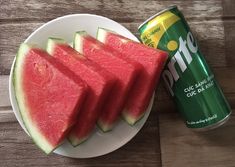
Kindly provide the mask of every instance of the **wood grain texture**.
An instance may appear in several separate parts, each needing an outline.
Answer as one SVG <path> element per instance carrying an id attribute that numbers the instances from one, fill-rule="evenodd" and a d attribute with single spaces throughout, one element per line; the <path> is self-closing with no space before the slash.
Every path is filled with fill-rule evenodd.
<path id="1" fill-rule="evenodd" d="M 14 116 L 12 111 L 8 110 L 10 111 L 0 112 L 0 157 L 1 167 L 23 167 L 41 166 L 74 167 L 82 166 L 109 167 L 116 167 L 120 166 L 127 167 L 133 166 L 140 167 L 144 166 L 153 167 L 157 167 L 161 165 L 160 158 L 160 148 L 159 144 L 158 131 L 157 112 L 153 111 L 150 116 L 142 130 L 138 133 L 136 137 L 123 147 L 112 153 L 107 155 L 96 158 L 88 159 L 73 159 L 60 156 L 53 154 L 47 156 L 36 146 L 23 130 L 17 122 Z"/>
<path id="2" fill-rule="evenodd" d="M 235 56 L 232 55 L 235 55 L 235 35 L 234 31 L 235 27 L 235 1 L 231 0 L 224 0 L 222 6 L 223 4 L 223 18 L 228 21 L 224 22 L 223 21 L 224 26 L 225 38 L 225 42 L 226 58 L 228 63 L 227 64 L 231 66 L 233 66 L 233 62 L 235 62 Z"/>
<path id="3" fill-rule="evenodd" d="M 44 23 L 6 23 L 8 24 L 3 23 L 5 24 L 0 24 L 0 68 L 0 74 L 3 75 L 9 75 L 10 71 L 11 65 L 16 54 L 19 46 L 33 31 L 41 25 Z"/>
<path id="4" fill-rule="evenodd" d="M 187 18 L 197 18 L 200 20 L 212 17 L 216 18 L 221 17 L 222 13 L 222 9 L 221 0 L 208 0 L 206 1 L 202 0 L 192 1 L 172 0 L 164 1 L 166 0 L 156 1 L 152 0 L 146 1 L 142 1 L 130 0 L 126 1 L 120 0 L 92 0 L 88 1 L 84 0 L 64 1 L 55 0 L 51 1 L 35 0 L 14 0 L 10 1 L 1 1 L 1 10 L 4 11 L 0 13 L 0 17 L 3 21 L 18 20 L 28 20 L 47 21 L 54 18 L 68 14 L 77 13 L 90 13 L 102 15 L 110 18 L 120 22 L 130 22 L 143 21 L 157 12 L 161 10 L 166 8 L 171 5 L 178 5 L 180 9 L 184 12 Z"/>
<path id="5" fill-rule="evenodd" d="M 9 91 L 8 87 L 9 88 L 8 84 L 9 76 L 7 75 L 0 75 L 0 108 L 2 107 L 6 107 L 12 105 L 10 104 L 9 95 Z"/>
<path id="6" fill-rule="evenodd" d="M 202 21 L 204 22 L 194 21 L 192 19 L 189 23 L 197 38 L 201 49 L 209 63 L 213 67 L 223 67 L 227 66 L 227 61 L 225 53 L 224 37 L 224 33 L 223 22 L 220 20 Z M 16 54 L 17 50 L 19 46 L 35 29 L 39 27 L 43 24 L 42 22 L 38 23 L 32 23 L 25 22 L 21 23 L 14 23 L 0 24 L 0 33 L 1 31 L 0 38 L 0 75 L 9 75 L 11 65 Z M 132 32 L 137 35 L 137 30 L 139 23 L 121 23 Z M 235 64 L 235 62 L 230 62 L 230 64 Z"/>
<path id="7" fill-rule="evenodd" d="M 95 0 L 87 1 L 83 0 L 65 1 L 54 0 L 50 1 L 34 0 L 16 0 L 6 1 L 0 0 L 0 142 L 0 167 L 6 167 L 21 166 L 28 167 L 37 166 L 41 167 L 46 166 L 71 167 L 80 166 L 109 167 L 122 166 L 130 167 L 134 166 L 141 167 L 156 167 L 160 166 L 167 167 L 179 167 L 183 166 L 196 167 L 221 167 L 225 166 L 232 167 L 235 163 L 235 143 L 234 145 L 235 114 L 232 115 L 228 123 L 223 127 L 219 129 L 205 133 L 196 133 L 185 127 L 184 123 L 178 114 L 175 106 L 166 91 L 161 80 L 158 88 L 152 112 L 144 127 L 136 137 L 123 147 L 112 153 L 101 157 L 89 159 L 73 159 L 59 156 L 54 154 L 47 156 L 36 147 L 25 133 L 17 122 L 10 106 L 8 91 L 8 77 L 13 59 L 17 51 L 18 46 L 37 28 L 46 22 L 57 17 L 69 14 L 78 13 L 91 13 L 105 16 L 115 20 L 122 24 L 138 36 L 137 27 L 146 19 L 160 10 L 172 5 L 178 5 L 184 14 L 197 39 L 201 49 L 205 56 L 233 109 L 235 108 L 235 75 L 233 75 L 235 71 L 235 35 L 234 31 L 235 27 L 235 12 L 234 8 L 235 4 L 235 0 L 157 0 L 159 1 L 151 0 L 130 0 L 126 1 L 120 0 Z"/>
<path id="8" fill-rule="evenodd" d="M 225 43 L 226 59 L 227 65 L 232 66 L 234 66 L 235 58 L 235 32 L 234 34 L 235 26 L 235 20 L 229 20 L 225 22 L 224 21 L 225 37 Z"/>
<path id="9" fill-rule="evenodd" d="M 223 0 L 222 4 L 223 8 L 223 16 L 225 19 L 229 19 L 234 20 L 235 16 L 235 9 L 234 11 L 235 7 L 235 3 L 234 0 Z"/>
<path id="10" fill-rule="evenodd" d="M 206 132 L 201 133 L 193 131 L 187 128 L 178 114 L 179 113 L 173 113 L 169 114 L 165 113 L 161 113 L 159 116 L 160 124 L 161 152 L 162 156 L 162 161 L 163 167 L 179 167 L 183 166 L 196 167 L 234 167 L 235 153 L 234 155 L 235 145 L 234 141 L 235 139 L 235 135 L 234 131 L 235 125 L 235 115 L 233 114 L 228 122 L 224 126 L 214 130 Z"/>

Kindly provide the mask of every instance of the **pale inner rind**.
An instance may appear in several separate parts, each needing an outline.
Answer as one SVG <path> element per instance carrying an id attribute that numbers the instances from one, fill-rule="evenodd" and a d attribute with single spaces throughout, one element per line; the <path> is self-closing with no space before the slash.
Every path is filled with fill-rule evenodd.
<path id="1" fill-rule="evenodd" d="M 86 32 L 84 31 L 79 31 L 81 32 L 77 32 L 75 35 L 74 42 L 74 49 L 80 53 L 83 54 L 83 40 L 82 36 L 85 36 L 86 34 Z"/>
<path id="2" fill-rule="evenodd" d="M 107 33 L 105 29 L 101 28 L 99 28 L 97 32 L 97 40 L 99 40 L 99 41 L 104 43 L 106 38 Z"/>
<path id="3" fill-rule="evenodd" d="M 57 38 L 48 38 L 47 46 L 46 50 L 51 56 L 53 53 L 55 45 L 61 43 L 61 44 L 65 44 L 65 41 L 61 39 Z"/>

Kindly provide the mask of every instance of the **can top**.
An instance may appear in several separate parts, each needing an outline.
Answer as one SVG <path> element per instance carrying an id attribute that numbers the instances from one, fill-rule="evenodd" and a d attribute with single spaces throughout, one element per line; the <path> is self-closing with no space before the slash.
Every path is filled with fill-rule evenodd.
<path id="1" fill-rule="evenodd" d="M 161 15 L 161 14 L 174 8 L 178 8 L 177 7 L 176 5 L 171 5 L 173 6 L 169 6 L 168 8 L 162 10 L 154 15 L 150 17 L 145 21 L 138 27 L 138 30 L 141 29 L 142 25 L 143 26 L 148 22 L 157 16 Z"/>

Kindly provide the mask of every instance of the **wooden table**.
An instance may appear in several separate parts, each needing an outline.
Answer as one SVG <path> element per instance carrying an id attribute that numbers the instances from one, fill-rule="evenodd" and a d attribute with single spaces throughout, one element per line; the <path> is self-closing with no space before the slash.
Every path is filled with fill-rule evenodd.
<path id="1" fill-rule="evenodd" d="M 12 111 L 9 99 L 8 90 L 8 81 L 11 65 L 18 47 L 26 38 L 30 34 L 37 28 L 52 19 L 65 15 L 75 13 L 91 13 L 106 16 L 122 24 L 136 34 L 138 25 L 150 16 L 162 9 L 174 4 L 178 5 L 183 12 L 198 40 L 202 51 L 215 74 L 233 110 L 235 106 L 235 33 L 235 0 L 199 0 L 195 1 L 175 0 L 148 1 L 122 0 L 91 0 L 63 1 L 55 0 L 51 3 L 40 0 L 29 1 L 25 0 L 15 0 L 5 1 L 1 0 L 0 3 L 0 167 L 31 166 L 54 166 L 59 167 L 82 166 L 108 167 L 121 166 L 135 167 L 139 166 L 188 167 L 224 167 L 235 166 L 235 117 L 233 113 L 231 118 L 225 126 L 209 132 L 203 133 L 196 133 L 185 127 L 185 126 L 175 109 L 174 104 L 167 94 L 161 82 L 156 94 L 155 103 L 150 116 L 144 127 L 133 140 L 121 148 L 114 152 L 101 157 L 89 159 L 72 159 L 52 154 L 47 156 L 35 146 L 19 125 Z"/>

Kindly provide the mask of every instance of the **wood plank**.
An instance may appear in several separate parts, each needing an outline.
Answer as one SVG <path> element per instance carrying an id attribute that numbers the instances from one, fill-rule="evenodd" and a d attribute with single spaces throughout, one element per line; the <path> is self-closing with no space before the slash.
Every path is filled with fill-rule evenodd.
<path id="1" fill-rule="evenodd" d="M 224 19 L 234 19 L 235 17 L 235 9 L 234 11 L 235 7 L 235 1 L 233 0 L 223 0 L 222 4 L 223 8 L 223 15 Z"/>
<path id="2" fill-rule="evenodd" d="M 137 135 L 134 139 L 124 146 L 116 151 L 105 156 L 89 159 L 73 159 L 60 156 L 53 154 L 47 156 L 38 148 L 33 144 L 31 140 L 16 121 L 16 120 L 11 110 L 8 111 L 0 112 L 0 158 L 1 166 L 7 167 L 18 166 L 30 167 L 35 166 L 50 166 L 65 167 L 69 166 L 73 167 L 85 166 L 108 167 L 112 166 L 113 167 L 123 166 L 124 167 L 130 167 L 134 166 L 139 167 L 143 166 L 154 167 L 160 167 L 161 164 L 160 159 L 160 155 L 158 131 L 157 112 L 152 111 L 149 118 L 141 131 Z"/>
<path id="3" fill-rule="evenodd" d="M 11 23 L 9 24 L 0 24 L 0 32 L 1 30 L 0 37 L 0 75 L 9 75 L 10 71 L 11 65 L 15 56 L 17 52 L 18 47 L 33 31 L 41 25 L 44 23 L 26 23 L 24 24 L 20 23 L 14 24 L 16 23 Z"/>
<path id="4" fill-rule="evenodd" d="M 225 52 L 224 30 L 224 29 L 222 20 L 214 21 L 213 19 L 212 21 L 208 20 L 205 21 L 201 20 L 203 21 L 193 22 L 189 22 L 189 26 L 190 26 L 194 34 L 198 40 L 198 42 L 200 49 L 204 55 L 209 65 L 213 67 L 225 67 L 227 64 Z"/>
<path id="5" fill-rule="evenodd" d="M 225 53 L 224 38 L 224 34 L 223 23 L 219 20 L 209 21 L 190 21 L 189 23 L 196 35 L 202 51 L 205 55 L 206 59 L 207 59 L 209 64 L 214 67 L 223 67 L 227 66 L 227 63 Z M 10 68 L 14 58 L 17 51 L 18 46 L 37 28 L 43 24 L 43 22 L 35 23 L 31 23 L 26 22 L 22 23 L 14 23 L 0 24 L 0 32 L 1 30 L 0 39 L 0 75 L 8 75 L 10 71 Z M 137 35 L 137 28 L 140 23 L 121 23 L 126 27 L 132 32 Z M 235 61 L 229 63 L 235 64 Z"/>
<path id="6" fill-rule="evenodd" d="M 231 62 L 235 62 L 235 57 L 232 55 L 235 55 L 235 35 L 234 31 L 235 27 L 235 1 L 233 0 L 224 0 L 222 4 L 223 6 L 223 19 L 227 21 L 222 24 L 224 24 L 225 38 L 226 57 L 229 66 L 230 65 L 233 66 L 233 63 Z"/>
<path id="7" fill-rule="evenodd" d="M 177 113 L 160 113 L 159 118 L 161 150 L 162 162 L 162 167 L 188 166 L 193 167 L 225 167 L 233 167 L 235 155 L 234 156 L 235 144 L 235 135 L 234 131 L 235 125 L 235 115 L 233 114 L 228 122 L 224 126 L 214 130 L 202 133 L 194 132 L 186 127 L 180 117 Z"/>
<path id="8" fill-rule="evenodd" d="M 233 66 L 235 61 L 235 33 L 234 34 L 235 26 L 235 19 L 233 20 L 231 20 L 224 22 L 225 38 L 226 57 L 226 61 L 229 66 Z"/>
<path id="9" fill-rule="evenodd" d="M 218 18 L 222 15 L 222 11 L 221 0 L 208 0 L 206 1 L 202 0 L 186 1 L 179 0 L 157 1 L 152 0 L 146 1 L 140 1 L 136 2 L 135 0 L 124 1 L 114 0 L 116 1 L 108 0 L 94 0 L 88 1 L 84 0 L 68 1 L 64 1 L 54 0 L 53 2 L 49 1 L 41 1 L 43 0 L 33 1 L 22 0 L 20 1 L 15 0 L 11 1 L 1 1 L 1 6 L 2 12 L 0 13 L 0 17 L 2 21 L 9 20 L 7 21 L 15 20 L 15 21 L 23 19 L 24 20 L 35 20 L 46 21 L 63 15 L 75 13 L 90 13 L 102 15 L 108 17 L 110 17 L 115 20 L 121 22 L 127 21 L 128 22 L 132 22 L 137 20 L 142 22 L 144 20 L 163 9 L 164 9 L 171 5 L 178 5 L 182 10 L 187 18 L 196 18 L 200 20 L 214 17 Z"/>
<path id="10" fill-rule="evenodd" d="M 6 107 L 4 108 L 0 108 L 0 124 L 3 123 L 7 123 L 16 122 L 16 119 L 11 108 L 12 107 Z"/>
<path id="11" fill-rule="evenodd" d="M 8 87 L 9 88 L 8 84 L 9 76 L 7 75 L 0 75 L 0 108 L 3 107 L 12 105 L 10 104 L 9 95 L 9 91 Z"/>

